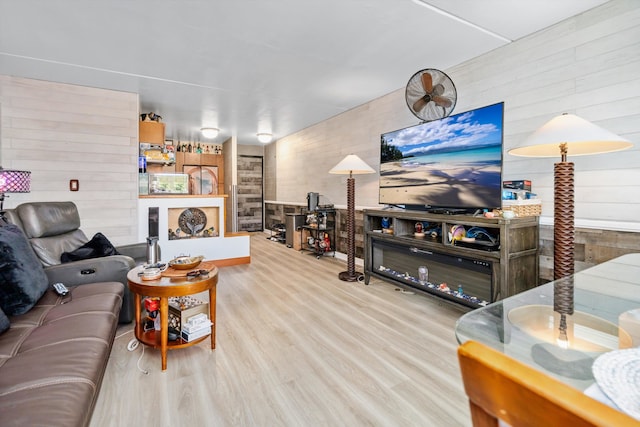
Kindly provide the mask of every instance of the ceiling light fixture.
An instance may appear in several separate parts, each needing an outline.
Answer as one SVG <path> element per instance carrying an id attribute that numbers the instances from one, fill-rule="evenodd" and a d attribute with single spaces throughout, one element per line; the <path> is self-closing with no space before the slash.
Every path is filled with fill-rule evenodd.
<path id="1" fill-rule="evenodd" d="M 258 140 L 262 143 L 269 143 L 272 141 L 273 137 L 273 135 L 269 133 L 258 133 L 257 136 Z"/>
<path id="2" fill-rule="evenodd" d="M 210 139 L 214 138 L 218 135 L 219 131 L 219 129 L 217 128 L 201 128 L 201 132 L 203 136 L 204 137 Z"/>

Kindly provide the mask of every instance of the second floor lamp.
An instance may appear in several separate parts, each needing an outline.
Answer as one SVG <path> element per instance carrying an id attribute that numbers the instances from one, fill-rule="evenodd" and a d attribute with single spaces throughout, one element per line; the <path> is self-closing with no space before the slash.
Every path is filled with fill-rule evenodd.
<path id="1" fill-rule="evenodd" d="M 355 183 L 354 174 L 364 174 L 375 173 L 375 171 L 355 154 L 348 155 L 328 172 L 331 174 L 342 174 L 349 175 L 347 182 L 347 271 L 339 273 L 339 278 L 344 281 L 357 281 L 363 274 L 355 272 Z"/>

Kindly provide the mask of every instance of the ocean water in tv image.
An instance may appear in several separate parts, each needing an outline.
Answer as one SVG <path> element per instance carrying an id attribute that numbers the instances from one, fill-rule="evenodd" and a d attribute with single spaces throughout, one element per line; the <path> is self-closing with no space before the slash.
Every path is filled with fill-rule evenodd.
<path id="1" fill-rule="evenodd" d="M 408 168 L 412 167 L 421 168 L 425 170 L 430 170 L 435 174 L 444 177 L 454 177 L 460 180 L 467 180 L 467 182 L 483 185 L 500 187 L 501 183 L 500 173 L 502 146 L 495 146 L 476 149 L 415 157 L 407 160 L 405 166 Z"/>
<path id="2" fill-rule="evenodd" d="M 502 103 L 435 121 L 381 135 L 380 203 L 387 204 L 432 206 L 458 208 L 491 208 L 500 206 L 502 158 Z"/>

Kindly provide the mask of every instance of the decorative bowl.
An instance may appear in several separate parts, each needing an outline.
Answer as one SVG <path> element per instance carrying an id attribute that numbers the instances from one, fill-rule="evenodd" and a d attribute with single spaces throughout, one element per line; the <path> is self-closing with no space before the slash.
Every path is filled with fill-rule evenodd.
<path id="1" fill-rule="evenodd" d="M 173 259 L 168 263 L 170 267 L 180 270 L 186 270 L 191 269 L 199 265 L 204 258 L 204 256 L 197 256 L 193 257 L 187 256 L 181 256 Z"/>

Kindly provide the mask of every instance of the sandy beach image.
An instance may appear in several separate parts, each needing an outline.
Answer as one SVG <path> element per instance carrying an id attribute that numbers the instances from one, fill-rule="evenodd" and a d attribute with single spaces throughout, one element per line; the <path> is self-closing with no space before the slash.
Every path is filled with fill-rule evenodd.
<path id="1" fill-rule="evenodd" d="M 495 187 L 500 188 L 501 176 L 500 166 L 495 164 L 478 163 L 473 165 L 435 164 L 427 164 L 413 163 L 409 160 L 390 162 L 381 164 L 380 177 L 380 203 L 386 203 L 393 204 L 399 200 L 403 200 L 405 204 L 454 207 L 465 206 L 471 206 L 492 208 L 495 203 L 496 194 Z"/>

